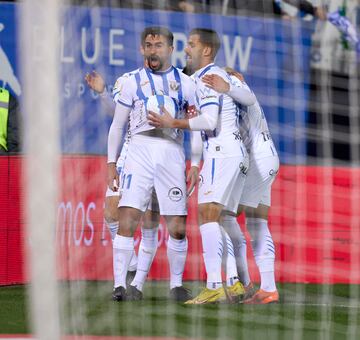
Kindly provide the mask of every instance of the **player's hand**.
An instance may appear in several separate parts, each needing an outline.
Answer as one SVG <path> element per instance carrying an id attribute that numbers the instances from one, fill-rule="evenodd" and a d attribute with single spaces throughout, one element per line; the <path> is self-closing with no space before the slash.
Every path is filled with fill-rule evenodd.
<path id="1" fill-rule="evenodd" d="M 91 71 L 93 72 L 86 74 L 85 79 L 85 80 L 87 83 L 87 84 L 91 89 L 100 94 L 104 92 L 105 88 L 105 84 L 104 80 L 100 74 L 95 71 Z"/>
<path id="2" fill-rule="evenodd" d="M 147 117 L 150 125 L 151 125 L 157 128 L 172 128 L 174 120 L 167 110 L 162 106 L 160 108 L 163 114 L 161 115 L 151 111 L 148 112 L 148 116 Z"/>
<path id="3" fill-rule="evenodd" d="M 209 74 L 211 75 L 206 75 L 201 78 L 201 79 L 205 84 L 208 87 L 220 93 L 227 93 L 230 89 L 230 84 L 226 82 L 223 78 L 218 75 L 214 74 Z"/>
<path id="4" fill-rule="evenodd" d="M 108 163 L 108 175 L 107 182 L 108 186 L 112 191 L 117 192 L 119 189 L 119 176 L 116 169 L 116 163 Z"/>
<path id="5" fill-rule="evenodd" d="M 189 198 L 194 191 L 195 187 L 198 182 L 199 176 L 199 168 L 196 166 L 192 166 L 189 170 L 187 176 L 186 181 L 188 185 L 187 191 L 187 195 Z"/>
<path id="6" fill-rule="evenodd" d="M 241 81 L 245 81 L 245 79 L 243 75 L 239 72 L 229 67 L 225 67 L 225 71 L 230 75 L 232 75 L 236 77 Z"/>
<path id="7" fill-rule="evenodd" d="M 315 16 L 319 19 L 323 21 L 326 21 L 327 19 L 327 12 L 325 7 L 324 6 L 320 6 L 315 8 Z"/>

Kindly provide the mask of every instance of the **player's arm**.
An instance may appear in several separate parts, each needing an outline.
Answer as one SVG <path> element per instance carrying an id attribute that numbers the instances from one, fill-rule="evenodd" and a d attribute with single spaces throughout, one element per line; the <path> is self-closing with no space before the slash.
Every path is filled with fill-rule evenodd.
<path id="1" fill-rule="evenodd" d="M 242 87 L 237 86 L 225 81 L 221 76 L 214 74 L 206 75 L 201 79 L 207 86 L 216 91 L 222 93 L 229 95 L 232 99 L 241 104 L 246 106 L 250 106 L 256 103 L 256 96 L 248 88 Z"/>
<path id="2" fill-rule="evenodd" d="M 94 91 L 99 94 L 100 97 L 103 104 L 106 109 L 106 113 L 112 116 L 113 116 L 115 107 L 115 103 L 113 101 L 111 94 L 107 91 L 105 86 L 105 82 L 103 78 L 100 74 L 95 71 L 91 71 L 93 72 L 86 74 L 85 79 L 86 82 L 89 87 Z"/>
<path id="3" fill-rule="evenodd" d="M 214 130 L 217 126 L 219 111 L 219 104 L 215 103 L 210 104 L 212 105 L 207 105 L 201 108 L 201 115 L 188 119 L 175 119 L 167 112 L 165 108 L 162 108 L 163 115 L 157 114 L 149 110 L 148 116 L 149 124 L 157 128 L 166 128 L 189 129 L 195 131 L 210 130 Z"/>
<path id="4" fill-rule="evenodd" d="M 163 114 L 159 115 L 153 112 L 149 112 L 148 119 L 150 124 L 158 128 L 166 128 L 189 129 L 194 131 L 213 130 L 216 128 L 218 120 L 220 104 L 220 99 L 221 94 L 213 90 L 206 88 L 204 83 L 199 82 L 197 89 L 192 81 L 187 84 L 187 98 L 191 107 L 194 103 L 194 92 L 196 91 L 201 99 L 200 103 L 200 110 L 201 114 L 195 117 L 183 119 L 175 119 L 163 108 L 162 110 Z"/>
<path id="5" fill-rule="evenodd" d="M 187 195 L 190 196 L 193 192 L 198 181 L 199 175 L 199 170 L 202 153 L 202 142 L 201 133 L 198 131 L 191 131 L 190 139 L 191 145 L 191 167 L 188 172 L 187 177 L 188 188 L 187 191 Z"/>
<path id="6" fill-rule="evenodd" d="M 108 143 L 107 147 L 108 155 L 108 185 L 111 190 L 116 191 L 119 186 L 119 178 L 118 174 L 116 170 L 116 162 L 119 156 L 124 135 L 125 128 L 127 124 L 129 115 L 131 108 L 120 103 L 117 103 L 116 105 L 114 117 L 109 131 L 108 138 Z"/>

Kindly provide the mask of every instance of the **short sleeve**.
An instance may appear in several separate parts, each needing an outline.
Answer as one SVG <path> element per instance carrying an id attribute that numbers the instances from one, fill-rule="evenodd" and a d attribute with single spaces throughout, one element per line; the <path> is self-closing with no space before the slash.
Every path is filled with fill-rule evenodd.
<path id="1" fill-rule="evenodd" d="M 133 76 L 129 78 L 125 78 L 120 89 L 119 90 L 117 96 L 117 100 L 116 102 L 125 106 L 128 107 L 132 108 L 133 106 L 134 92 L 134 80 L 133 82 L 134 77 Z"/>

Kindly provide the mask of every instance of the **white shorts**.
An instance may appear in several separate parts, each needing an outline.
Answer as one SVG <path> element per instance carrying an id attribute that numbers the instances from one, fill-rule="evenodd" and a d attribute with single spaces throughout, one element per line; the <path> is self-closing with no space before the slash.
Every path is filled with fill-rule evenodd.
<path id="1" fill-rule="evenodd" d="M 240 204 L 246 206 L 250 207 L 257 208 L 260 203 L 267 206 L 271 206 L 271 186 L 279 170 L 279 159 L 277 155 L 274 156 L 270 156 L 265 158 L 255 159 L 250 156 L 250 163 L 245 184 L 242 195 L 240 199 Z"/>
<path id="2" fill-rule="evenodd" d="M 198 204 L 215 202 L 223 205 L 225 209 L 236 213 L 244 184 L 245 183 L 246 173 L 248 166 L 248 156 L 246 155 L 245 157 L 241 156 L 228 158 L 208 158 L 204 160 L 203 168 L 200 173 L 200 178 L 198 196 Z"/>
<path id="3" fill-rule="evenodd" d="M 186 183 L 185 172 L 185 156 L 183 147 L 175 142 L 161 138 L 138 135 L 132 137 L 120 182 L 120 186 L 122 190 L 122 196 L 119 203 L 119 207 L 127 206 L 135 208 L 144 212 L 148 207 L 153 190 L 155 189 L 161 215 L 187 215 Z"/>

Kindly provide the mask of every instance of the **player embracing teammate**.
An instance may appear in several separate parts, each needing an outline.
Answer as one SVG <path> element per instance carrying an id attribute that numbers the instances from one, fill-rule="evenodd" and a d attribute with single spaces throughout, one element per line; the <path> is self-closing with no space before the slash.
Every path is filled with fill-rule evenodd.
<path id="1" fill-rule="evenodd" d="M 126 292 L 125 278 L 134 249 L 133 234 L 142 213 L 149 203 L 151 192 L 155 188 L 159 201 L 160 213 L 166 216 L 170 234 L 168 246 L 178 258 L 172 265 L 170 257 L 171 289 L 179 289 L 180 300 L 187 300 L 186 304 L 199 304 L 219 302 L 227 300 L 236 301 L 246 296 L 246 303 L 261 303 L 278 302 L 278 297 L 274 277 L 275 248 L 267 225 L 267 214 L 270 203 L 271 185 L 278 171 L 279 161 L 261 108 L 254 95 L 244 82 L 232 77 L 213 63 L 220 46 L 220 39 L 215 31 L 201 28 L 192 30 L 185 51 L 187 55 L 187 67 L 193 74 L 194 83 L 170 65 L 169 58 L 172 51 L 171 33 L 165 28 L 150 28 L 143 31 L 142 46 L 148 65 L 127 81 L 120 94 L 113 122 L 109 134 L 109 173 L 116 175 L 114 163 L 117 157 L 125 121 L 129 120 L 131 138 L 124 170 L 122 186 L 124 191 L 120 203 L 119 231 L 114 241 L 114 299 L 123 300 L 137 291 Z M 181 146 L 181 128 L 202 132 L 204 164 L 200 176 L 198 203 L 200 232 L 203 246 L 203 255 L 207 276 L 206 288 L 193 300 L 182 286 L 182 274 L 186 259 L 187 241 L 185 237 L 186 193 L 184 172 L 185 164 Z M 253 239 L 253 246 L 256 262 L 259 267 L 262 281 L 260 290 L 255 293 L 247 272 L 245 240 L 236 221 L 236 215 L 245 209 L 248 229 Z M 170 115 L 164 107 L 162 115 L 146 110 L 147 99 L 159 93 L 168 95 L 176 100 L 180 114 Z M 184 109 L 195 103 L 198 116 L 190 118 L 183 116 Z M 227 256 L 226 269 L 226 288 L 222 285 L 222 260 L 225 252 Z M 269 157 L 271 170 L 257 161 Z M 250 177 L 246 177 L 249 167 L 248 151 L 250 155 Z M 197 171 L 193 170 L 189 177 L 197 176 Z"/>

